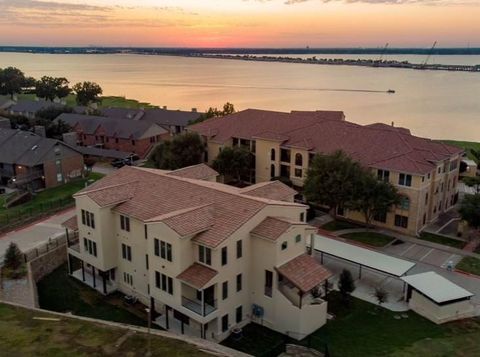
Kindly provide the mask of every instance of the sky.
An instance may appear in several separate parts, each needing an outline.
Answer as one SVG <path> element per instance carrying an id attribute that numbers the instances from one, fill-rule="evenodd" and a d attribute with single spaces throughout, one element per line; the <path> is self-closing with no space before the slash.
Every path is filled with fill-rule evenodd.
<path id="1" fill-rule="evenodd" d="M 379 47 L 388 42 L 391 47 L 428 47 L 438 40 L 438 47 L 480 47 L 480 0 L 82 0 L 0 0 L 0 45 L 77 46 L 142 46 L 165 47 Z"/>

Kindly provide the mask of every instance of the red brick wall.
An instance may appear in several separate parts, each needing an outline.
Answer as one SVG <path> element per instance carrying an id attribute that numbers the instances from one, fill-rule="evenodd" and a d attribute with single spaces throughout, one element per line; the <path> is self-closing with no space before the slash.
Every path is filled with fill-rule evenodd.
<path id="1" fill-rule="evenodd" d="M 80 154 L 62 158 L 61 159 L 61 163 L 63 178 L 65 182 L 67 182 L 74 178 L 70 176 L 82 174 L 84 166 L 83 158 L 84 157 Z M 46 188 L 53 187 L 62 184 L 57 181 L 57 169 L 56 165 L 55 160 L 44 162 L 44 168 L 45 184 Z"/>

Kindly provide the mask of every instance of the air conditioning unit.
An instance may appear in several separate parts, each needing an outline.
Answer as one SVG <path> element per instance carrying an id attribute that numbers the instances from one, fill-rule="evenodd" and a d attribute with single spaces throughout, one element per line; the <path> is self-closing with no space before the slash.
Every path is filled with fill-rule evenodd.
<path id="1" fill-rule="evenodd" d="M 264 308 L 258 305 L 254 304 L 252 306 L 252 312 L 253 316 L 261 318 L 264 316 Z"/>

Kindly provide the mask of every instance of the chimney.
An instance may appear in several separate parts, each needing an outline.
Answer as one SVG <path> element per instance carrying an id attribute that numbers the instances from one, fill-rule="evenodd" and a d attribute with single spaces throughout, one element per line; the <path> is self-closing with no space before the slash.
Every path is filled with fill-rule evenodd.
<path id="1" fill-rule="evenodd" d="M 163 109 L 166 110 L 167 110 L 167 106 L 163 106 Z"/>
<path id="2" fill-rule="evenodd" d="M 391 124 L 392 127 L 394 127 L 394 121 L 392 121 Z"/>
<path id="3" fill-rule="evenodd" d="M 191 111 L 195 113 L 197 113 L 197 108 L 192 108 L 192 110 Z"/>
<path id="4" fill-rule="evenodd" d="M 74 147 L 77 146 L 77 133 L 75 132 L 70 132 L 68 133 L 64 133 L 62 136 L 63 142 L 64 142 L 69 145 L 74 146 Z"/>

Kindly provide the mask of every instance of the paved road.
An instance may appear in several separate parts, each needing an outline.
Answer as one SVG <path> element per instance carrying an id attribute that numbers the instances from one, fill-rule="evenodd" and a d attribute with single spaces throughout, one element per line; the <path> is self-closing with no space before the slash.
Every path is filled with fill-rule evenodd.
<path id="1" fill-rule="evenodd" d="M 4 260 L 2 258 L 10 242 L 14 242 L 19 246 L 20 250 L 25 251 L 32 249 L 44 243 L 50 239 L 48 238 L 54 238 L 64 233 L 65 229 L 60 224 L 74 215 L 74 209 L 70 209 L 39 222 L 34 223 L 34 224 L 5 234 L 0 236 L 0 260 Z"/>

